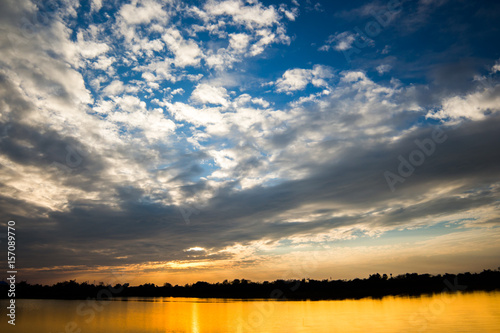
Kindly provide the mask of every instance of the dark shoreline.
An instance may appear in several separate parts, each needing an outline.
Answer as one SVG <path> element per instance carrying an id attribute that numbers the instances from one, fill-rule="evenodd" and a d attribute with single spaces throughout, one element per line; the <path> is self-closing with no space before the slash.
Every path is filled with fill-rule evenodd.
<path id="1" fill-rule="evenodd" d="M 160 298 L 196 299 L 201 300 L 215 300 L 213 301 L 208 301 L 205 303 L 220 303 L 243 302 L 275 301 L 286 302 L 301 302 L 308 301 L 312 302 L 327 301 L 353 301 L 370 299 L 375 300 L 382 300 L 387 297 L 416 298 L 429 296 L 428 297 L 440 295 L 457 295 L 470 294 L 478 292 L 493 293 L 500 292 L 500 287 L 492 290 L 475 290 L 453 291 L 444 291 L 433 293 L 425 293 L 416 295 L 404 294 L 390 294 L 379 297 L 369 296 L 357 298 L 304 298 L 248 298 L 226 297 L 209 297 L 187 296 L 121 296 L 109 298 L 105 297 L 97 301 L 114 302 L 141 302 L 160 303 L 165 301 L 153 299 Z M 98 300 L 95 298 L 47 298 L 23 297 L 18 300 L 53 300 L 62 301 L 93 300 Z M 0 297 L 0 300 L 9 300 L 4 297 Z"/>
<path id="2" fill-rule="evenodd" d="M 392 277 L 386 275 L 374 274 L 365 279 L 341 280 L 314 280 L 310 279 L 294 280 L 278 280 L 271 282 L 253 282 L 244 279 L 215 283 L 199 282 L 182 286 L 173 286 L 167 283 L 163 286 L 157 286 L 153 284 L 145 284 L 138 286 L 129 286 L 128 284 L 106 285 L 102 283 L 98 284 L 78 283 L 74 280 L 57 283 L 51 286 L 33 285 L 23 281 L 16 284 L 16 299 L 64 299 L 69 300 L 88 299 L 126 301 L 116 298 L 141 297 L 173 297 L 210 298 L 240 300 L 312 300 L 338 300 L 370 298 L 379 299 L 388 296 L 414 297 L 444 293 L 500 290 L 500 269 L 498 270 L 485 270 L 480 273 L 466 273 L 437 275 L 409 273 Z M 7 298 L 8 284 L 0 284 L 0 299 Z"/>

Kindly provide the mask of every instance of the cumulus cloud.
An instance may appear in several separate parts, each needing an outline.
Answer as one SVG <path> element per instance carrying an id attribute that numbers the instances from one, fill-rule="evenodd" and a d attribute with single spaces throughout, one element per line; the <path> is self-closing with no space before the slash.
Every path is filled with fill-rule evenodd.
<path id="1" fill-rule="evenodd" d="M 464 96 L 455 96 L 444 99 L 442 106 L 438 111 L 430 111 L 427 115 L 427 117 L 437 119 L 458 119 L 462 118 L 475 120 L 479 120 L 483 119 L 492 113 L 497 113 L 500 109 L 500 85 L 497 85 L 485 88 L 484 90 L 471 93 Z"/>
<path id="2" fill-rule="evenodd" d="M 123 19 L 125 23 L 132 25 L 149 23 L 154 20 L 164 24 L 168 19 L 168 15 L 161 4 L 155 1 L 151 0 L 134 0 L 129 4 L 124 4 L 120 9 L 119 14 Z"/>
<path id="3" fill-rule="evenodd" d="M 104 43 L 100 43 L 85 41 L 83 37 L 83 35 L 80 31 L 77 36 L 78 44 L 78 46 L 77 46 L 79 50 L 81 55 L 86 58 L 95 58 L 106 53 L 109 49 L 108 45 Z"/>
<path id="4" fill-rule="evenodd" d="M 276 81 L 277 92 L 290 92 L 305 89 L 308 84 L 311 83 L 316 87 L 320 87 L 327 86 L 327 80 L 333 77 L 333 72 L 329 67 L 320 65 L 316 65 L 311 69 L 299 69 L 299 68 L 287 70 L 282 76 L 281 78 Z"/>
<path id="5" fill-rule="evenodd" d="M 92 0 L 91 5 L 91 11 L 94 12 L 99 12 L 102 7 L 102 1 L 104 0 Z"/>
<path id="6" fill-rule="evenodd" d="M 193 66 L 198 65 L 200 61 L 201 57 L 201 52 L 198 46 L 195 41 L 191 40 L 184 40 L 180 33 L 177 29 L 173 28 L 169 28 L 162 37 L 167 46 L 168 50 L 175 54 L 174 63 L 177 67 Z"/>
<path id="7" fill-rule="evenodd" d="M 240 0 L 234 0 L 220 1 L 210 0 L 205 3 L 202 10 L 196 7 L 192 7 L 189 9 L 204 21 L 204 25 L 196 25 L 194 30 L 198 32 L 203 31 L 209 31 L 212 35 L 216 35 L 225 39 L 229 37 L 229 48 L 209 49 L 203 52 L 205 56 L 206 63 L 212 68 L 220 70 L 232 67 L 234 63 L 239 62 L 246 57 L 253 57 L 262 54 L 266 48 L 273 44 L 277 43 L 290 44 L 290 39 L 286 34 L 286 30 L 278 11 L 273 5 L 269 6 L 264 6 L 260 1 L 254 1 L 245 3 Z M 223 29 L 227 26 L 238 26 L 242 29 L 248 30 L 246 32 L 230 33 L 226 33 Z M 293 12 L 287 12 L 289 16 Z"/>
<path id="8" fill-rule="evenodd" d="M 107 116 L 107 120 L 125 127 L 129 131 L 136 129 L 141 130 L 145 138 L 150 141 L 154 141 L 162 139 L 164 140 L 176 129 L 176 124 L 171 120 L 163 116 L 163 109 L 158 109 L 148 110 L 145 103 L 137 98 L 132 96 L 124 96 L 122 97 L 114 98 L 114 103 L 113 112 L 109 112 Z"/>
<path id="9" fill-rule="evenodd" d="M 228 95 L 226 89 L 222 87 L 216 87 L 206 84 L 199 84 L 192 93 L 190 98 L 195 102 L 205 104 L 213 104 L 227 106 L 228 104 Z"/>
<path id="10" fill-rule="evenodd" d="M 115 62 L 116 62 L 116 58 L 114 57 L 99 56 L 97 60 L 93 63 L 92 67 L 99 70 L 103 70 L 105 71 L 109 69 L 112 69 L 111 65 Z"/>
<path id="11" fill-rule="evenodd" d="M 235 50 L 239 52 L 244 52 L 247 48 L 249 44 L 250 40 L 250 36 L 246 34 L 242 33 L 239 33 L 235 34 L 230 34 L 230 47 Z"/>
<path id="12" fill-rule="evenodd" d="M 240 0 L 227 0 L 221 1 L 209 0 L 204 7 L 205 12 L 209 15 L 220 16 L 229 16 L 234 23 L 245 25 L 250 28 L 263 27 L 270 26 L 277 23 L 278 19 L 278 15 L 277 11 L 273 6 L 265 7 L 259 2 L 250 2 L 250 4 L 246 4 Z"/>
<path id="13" fill-rule="evenodd" d="M 118 95 L 122 93 L 125 89 L 125 88 L 122 82 L 118 80 L 115 80 L 113 81 L 103 89 L 103 93 L 104 93 L 109 96 L 110 95 Z"/>

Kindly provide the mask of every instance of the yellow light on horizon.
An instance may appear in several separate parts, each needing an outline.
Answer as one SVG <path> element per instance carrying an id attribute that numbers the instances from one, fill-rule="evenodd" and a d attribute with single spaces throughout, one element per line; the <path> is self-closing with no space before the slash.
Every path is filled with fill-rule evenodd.
<path id="1" fill-rule="evenodd" d="M 190 248 L 184 251 L 187 251 L 185 252 L 198 251 L 205 251 L 205 249 L 200 247 L 193 247 L 191 248 Z"/>

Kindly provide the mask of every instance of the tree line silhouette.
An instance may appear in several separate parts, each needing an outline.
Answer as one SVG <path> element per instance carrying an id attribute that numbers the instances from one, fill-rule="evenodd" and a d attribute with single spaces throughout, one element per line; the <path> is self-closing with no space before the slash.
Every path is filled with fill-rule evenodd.
<path id="1" fill-rule="evenodd" d="M 180 297 L 261 299 L 291 299 L 295 300 L 304 299 L 318 300 L 323 299 L 356 299 L 368 297 L 379 298 L 390 295 L 413 296 L 446 292 L 465 291 L 487 291 L 500 290 L 500 267 L 496 270 L 485 270 L 480 273 L 468 273 L 435 275 L 411 273 L 399 275 L 394 277 L 375 273 L 364 279 L 342 280 L 316 280 L 312 279 L 254 282 L 244 279 L 226 280 L 221 283 L 210 283 L 202 281 L 182 286 L 165 283 L 162 287 L 149 283 L 131 287 L 128 283 L 115 285 L 79 283 L 74 280 L 60 282 L 53 285 L 28 284 L 25 280 L 16 284 L 16 298 L 59 299 L 89 299 L 106 300 L 117 297 Z M 0 286 L 0 298 L 6 298 L 8 286 L 4 281 Z"/>

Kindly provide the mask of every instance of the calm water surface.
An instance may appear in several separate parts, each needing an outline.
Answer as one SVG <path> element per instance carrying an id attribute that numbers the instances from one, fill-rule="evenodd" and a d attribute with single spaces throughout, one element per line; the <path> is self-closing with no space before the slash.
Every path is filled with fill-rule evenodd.
<path id="1" fill-rule="evenodd" d="M 333 301 L 249 301 L 218 299 L 174 298 L 134 298 L 127 301 L 98 302 L 92 301 L 36 300 L 17 300 L 16 324 L 15 328 L 7 324 L 6 308 L 7 300 L 0 300 L 2 319 L 0 325 L 0 332 L 26 332 L 35 333 L 54 332 L 101 332 L 105 333 L 124 332 L 265 332 L 273 333 L 308 332 L 474 332 L 500 332 L 500 292 L 473 292 L 475 293 L 447 294 L 411 298 L 405 297 L 387 297 L 380 300 L 369 299 Z"/>

